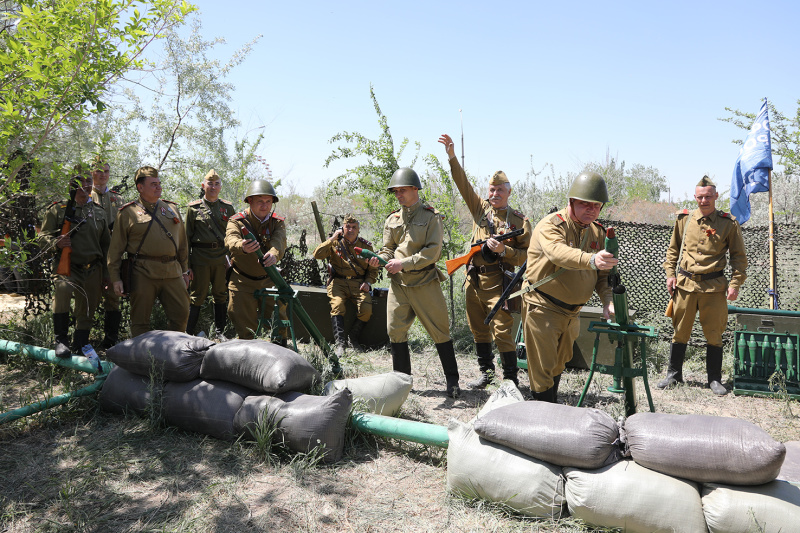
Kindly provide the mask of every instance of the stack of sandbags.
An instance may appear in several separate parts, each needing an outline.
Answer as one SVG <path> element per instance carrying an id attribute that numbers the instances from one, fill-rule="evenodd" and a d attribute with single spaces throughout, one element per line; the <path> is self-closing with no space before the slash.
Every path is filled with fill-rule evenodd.
<path id="1" fill-rule="evenodd" d="M 353 399 L 356 403 L 356 410 L 387 416 L 396 416 L 409 394 L 413 385 L 413 379 L 410 375 L 399 372 L 390 372 L 385 374 L 349 379 L 335 380 L 327 383 L 323 391 L 323 395 L 331 395 L 345 389 L 351 391 Z"/>
<path id="2" fill-rule="evenodd" d="M 132 373 L 119 366 L 114 366 L 107 376 L 99 395 L 100 408 L 113 413 L 120 414 L 130 412 L 143 416 L 152 405 L 153 395 L 157 396 L 163 385 L 149 377 Z"/>
<path id="3" fill-rule="evenodd" d="M 528 456 L 480 437 L 473 428 L 481 419 L 506 406 L 524 403 L 523 397 L 511 381 L 505 381 L 491 397 L 476 418 L 466 425 L 454 419 L 448 424 L 447 485 L 449 491 L 468 498 L 478 498 L 503 504 L 522 514 L 530 516 L 558 517 L 562 514 L 564 498 L 560 467 Z"/>

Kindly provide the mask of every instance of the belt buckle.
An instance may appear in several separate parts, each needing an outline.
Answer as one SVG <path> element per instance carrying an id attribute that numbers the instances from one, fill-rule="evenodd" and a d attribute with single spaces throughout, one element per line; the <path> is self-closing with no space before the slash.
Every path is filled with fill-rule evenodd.
<path id="1" fill-rule="evenodd" d="M 698 274 L 692 273 L 691 277 L 692 281 L 698 282 L 702 281 L 702 274 Z"/>
<path id="2" fill-rule="evenodd" d="M 171 261 L 172 259 L 172 257 L 167 255 L 163 255 L 162 257 L 161 255 L 161 262 L 163 263 L 167 263 Z"/>
<path id="3" fill-rule="evenodd" d="M 211 242 L 211 248 L 214 249 L 218 248 L 218 244 L 217 242 L 213 242 L 212 244 Z"/>

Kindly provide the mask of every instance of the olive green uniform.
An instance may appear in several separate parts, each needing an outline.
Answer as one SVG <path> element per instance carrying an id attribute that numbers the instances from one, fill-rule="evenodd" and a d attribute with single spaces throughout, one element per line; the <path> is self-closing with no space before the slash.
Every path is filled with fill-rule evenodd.
<path id="1" fill-rule="evenodd" d="M 738 290 L 746 279 L 747 258 L 740 227 L 736 220 L 727 213 L 717 209 L 706 217 L 697 209 L 690 213 L 687 209 L 680 213 L 674 226 L 664 265 L 667 278 L 677 278 L 677 285 L 673 303 L 673 343 L 685 344 L 689 341 L 695 317 L 699 313 L 699 317 L 707 343 L 712 346 L 722 347 L 722 336 L 727 324 L 727 304 L 726 297 L 729 284 L 725 276 L 714 274 L 723 272 L 727 264 L 726 252 L 730 254 L 732 277 L 729 286 Z M 677 265 L 682 239 L 684 243 L 680 265 Z M 710 274 L 717 276 L 710 279 L 700 279 Z"/>
<path id="2" fill-rule="evenodd" d="M 109 232 L 113 234 L 113 229 L 116 218 L 119 211 L 125 202 L 121 196 L 107 188 L 105 192 L 102 192 L 93 186 L 91 196 L 93 201 L 104 209 L 108 223 Z M 120 298 L 115 292 L 111 283 L 103 288 L 102 294 L 104 311 L 108 312 L 119 311 L 119 306 Z M 104 257 L 104 263 L 108 260 Z"/>
<path id="3" fill-rule="evenodd" d="M 363 258 L 354 251 L 355 246 L 374 252 L 372 244 L 359 236 L 352 244 L 343 237 L 338 239 L 329 239 L 317 246 L 313 253 L 314 258 L 320 260 L 328 260 L 332 270 L 331 274 L 333 278 L 328 285 L 327 289 L 331 307 L 331 316 L 345 316 L 347 300 L 353 300 L 357 307 L 357 319 L 366 323 L 370 318 L 372 313 L 372 298 L 369 292 L 361 291 L 360 286 L 364 283 L 371 285 L 377 280 L 379 267 L 369 267 L 367 260 Z"/>
<path id="4" fill-rule="evenodd" d="M 55 273 L 62 251 L 56 247 L 56 239 L 60 236 L 66 212 L 67 201 L 53 203 L 46 213 L 40 236 L 45 246 L 57 250 L 53 265 L 54 293 L 52 309 L 53 313 L 69 313 L 71 298 L 75 299 L 74 314 L 76 322 L 76 330 L 91 330 L 95 312 L 99 304 L 102 288 L 102 280 L 109 276 L 105 260 L 109 248 L 110 238 L 105 212 L 102 207 L 90 201 L 82 206 L 76 204 L 75 217 L 82 224 L 72 223 L 70 234 L 71 244 L 70 267 L 70 276 L 63 276 Z"/>
<path id="5" fill-rule="evenodd" d="M 572 220 L 565 209 L 541 219 L 534 229 L 527 255 L 526 283 L 533 284 L 564 268 L 558 276 L 524 295 L 525 309 L 525 340 L 531 389 L 536 392 L 543 392 L 553 387 L 555 377 L 561 374 L 572 355 L 573 344 L 579 333 L 579 312 L 595 290 L 605 305 L 609 304 L 612 298 L 611 289 L 608 284 L 608 271 L 598 271 L 591 268 L 590 257 L 604 248 L 606 230 L 596 221 L 584 229 Z"/>
<path id="6" fill-rule="evenodd" d="M 425 204 L 421 200 L 411 207 L 404 207 L 390 214 L 385 221 L 383 236 L 384 244 L 378 255 L 387 260 L 398 259 L 402 261 L 403 270 L 390 276 L 391 280 L 387 301 L 387 328 L 391 343 L 405 343 L 408 339 L 408 332 L 416 316 L 437 345 L 450 341 L 449 322 L 445 299 L 440 284 L 446 277 L 436 266 L 436 261 L 440 258 L 443 240 L 443 226 L 441 217 L 435 209 Z"/>
<path id="7" fill-rule="evenodd" d="M 228 286 L 229 290 L 228 313 L 239 339 L 252 339 L 258 326 L 259 315 L 262 311 L 266 319 L 272 316 L 274 302 L 272 298 L 258 299 L 254 297 L 254 291 L 275 286 L 266 273 L 256 252 L 246 254 L 243 250 L 244 238 L 242 228 L 246 225 L 248 229 L 259 242 L 262 252 L 274 254 L 279 260 L 283 258 L 287 245 L 284 218 L 273 213 L 264 221 L 258 220 L 248 209 L 230 218 L 227 225 L 225 243 L 231 254 L 233 266 Z M 282 319 L 285 309 L 281 310 Z M 262 302 L 266 303 L 262 310 Z"/>
<path id="8" fill-rule="evenodd" d="M 515 351 L 516 347 L 512 330 L 514 319 L 509 312 L 501 309 L 487 326 L 484 321 L 502 294 L 504 277 L 509 279 L 503 272 L 524 264 L 532 229 L 529 221 L 523 214 L 510 208 L 495 209 L 489 202 L 478 195 L 470 184 L 456 156 L 449 159 L 453 178 L 473 218 L 473 225 L 471 243 L 491 238 L 493 236 L 522 228 L 526 229 L 522 235 L 503 241 L 506 247 L 504 256 L 495 261 L 488 261 L 480 254 L 475 254 L 467 267 L 467 283 L 465 287 L 467 320 L 476 343 L 491 343 L 493 338 L 500 353 Z"/>
<path id="9" fill-rule="evenodd" d="M 206 299 L 210 284 L 214 303 L 221 304 L 227 301 L 228 291 L 225 276 L 228 265 L 225 236 L 228 221 L 235 213 L 232 203 L 220 199 L 212 203 L 203 198 L 189 203 L 186 218 L 186 237 L 190 249 L 189 264 L 193 274 L 189 289 L 190 303 L 194 306 L 202 306 Z"/>
<path id="10" fill-rule="evenodd" d="M 108 268 L 112 283 L 121 281 L 120 268 L 123 253 L 127 252 L 129 258 L 135 259 L 132 266 L 131 313 L 131 335 L 135 337 L 150 330 L 150 317 L 156 298 L 161 302 L 168 321 L 168 330 L 185 331 L 189 310 L 189 300 L 183 275 L 188 269 L 188 248 L 184 226 L 175 203 L 160 199 L 154 204 L 144 202 L 140 197 L 135 201 L 124 205 L 117 216 L 108 256 Z M 152 216 L 157 217 L 151 223 Z"/>

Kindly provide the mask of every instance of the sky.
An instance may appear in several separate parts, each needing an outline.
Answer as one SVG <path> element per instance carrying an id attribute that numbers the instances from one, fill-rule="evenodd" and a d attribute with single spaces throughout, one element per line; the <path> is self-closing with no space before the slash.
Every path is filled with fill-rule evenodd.
<path id="1" fill-rule="evenodd" d="M 784 114 L 794 115 L 800 96 L 800 70 L 795 22 L 800 19 L 800 3 L 795 1 L 551 2 L 474 2 L 234 1 L 196 0 L 206 35 L 224 37 L 228 43 L 218 49 L 222 59 L 258 35 L 264 34 L 246 60 L 227 79 L 237 87 L 231 104 L 242 122 L 241 135 L 265 135 L 258 154 L 268 161 L 274 178 L 294 183 L 299 193 L 310 194 L 316 186 L 333 179 L 355 163 L 335 163 L 324 169 L 324 163 L 335 147 L 328 140 L 339 131 L 358 132 L 374 140 L 381 133 L 369 94 L 371 84 L 397 144 L 404 138 L 421 143 L 420 155 L 432 153 L 445 162 L 444 147 L 436 142 L 443 132 L 453 136 L 460 157 L 462 120 L 467 172 L 482 179 L 501 169 L 515 182 L 551 163 L 557 175 L 580 172 L 588 162 L 604 162 L 607 154 L 622 162 L 656 167 L 668 180 L 672 200 L 690 197 L 698 180 L 706 173 L 715 180 L 721 193 L 728 191 L 739 148 L 732 140 L 743 140 L 747 132 L 719 119 L 730 116 L 726 107 L 756 114 L 765 96 Z M 410 147 L 399 163 L 409 165 L 414 153 Z"/>

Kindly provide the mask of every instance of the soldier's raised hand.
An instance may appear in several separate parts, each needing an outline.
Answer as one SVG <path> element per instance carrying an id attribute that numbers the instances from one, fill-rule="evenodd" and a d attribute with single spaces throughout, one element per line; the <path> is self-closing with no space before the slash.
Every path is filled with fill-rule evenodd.
<path id="1" fill-rule="evenodd" d="M 445 146 L 446 152 L 449 158 L 455 157 L 455 153 L 454 144 L 451 137 L 447 134 L 443 134 L 437 141 Z"/>

